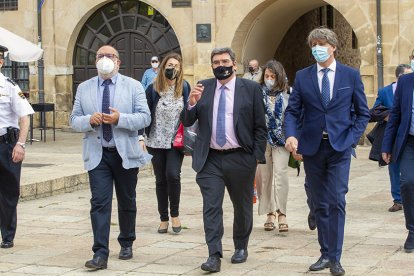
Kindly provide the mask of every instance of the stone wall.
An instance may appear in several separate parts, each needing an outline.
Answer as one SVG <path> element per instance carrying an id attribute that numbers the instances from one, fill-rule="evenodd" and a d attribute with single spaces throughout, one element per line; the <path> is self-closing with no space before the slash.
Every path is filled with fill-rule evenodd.
<path id="1" fill-rule="evenodd" d="M 312 29 L 319 27 L 319 25 L 321 14 L 319 8 L 305 14 L 301 17 L 293 24 L 284 37 L 274 56 L 275 59 L 281 62 L 284 66 L 288 76 L 290 85 L 293 85 L 293 83 L 296 71 L 315 63 L 315 61 L 311 53 L 311 51 L 307 43 L 307 36 Z M 359 49 L 352 49 L 352 28 L 343 16 L 338 11 L 334 10 L 334 25 L 333 29 L 338 37 L 339 44 L 335 54 L 338 61 L 342 63 L 353 67 L 359 69 L 361 63 Z"/>

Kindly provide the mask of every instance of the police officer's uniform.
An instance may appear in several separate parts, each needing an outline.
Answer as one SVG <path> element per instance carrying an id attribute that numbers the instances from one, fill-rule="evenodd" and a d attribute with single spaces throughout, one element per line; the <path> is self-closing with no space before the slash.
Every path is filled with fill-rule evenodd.
<path id="1" fill-rule="evenodd" d="M 12 161 L 12 153 L 18 138 L 19 118 L 34 113 L 33 109 L 17 85 L 11 80 L 0 73 L 0 221 L 2 240 L 1 247 L 5 248 L 13 246 L 13 240 L 15 235 L 17 219 L 16 211 L 17 203 L 19 198 L 20 186 L 21 162 L 17 163 Z M 0 59 L 2 59 L 7 48 L 0 46 Z M 20 144 L 23 148 L 25 144 Z"/>

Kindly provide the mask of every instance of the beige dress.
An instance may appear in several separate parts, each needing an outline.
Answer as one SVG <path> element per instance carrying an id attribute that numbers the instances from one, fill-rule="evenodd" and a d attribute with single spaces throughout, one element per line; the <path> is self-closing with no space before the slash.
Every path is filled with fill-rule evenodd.
<path id="1" fill-rule="evenodd" d="M 256 183 L 259 202 L 258 213 L 261 215 L 279 211 L 283 214 L 286 214 L 287 202 L 289 188 L 288 173 L 288 162 L 290 153 L 283 147 L 273 147 L 267 142 L 266 153 L 265 151 L 266 164 L 259 164 L 256 173 Z M 286 93 L 283 100 L 283 114 L 287 104 L 288 96 Z M 270 97 L 269 101 L 271 110 L 274 110 L 274 103 Z"/>

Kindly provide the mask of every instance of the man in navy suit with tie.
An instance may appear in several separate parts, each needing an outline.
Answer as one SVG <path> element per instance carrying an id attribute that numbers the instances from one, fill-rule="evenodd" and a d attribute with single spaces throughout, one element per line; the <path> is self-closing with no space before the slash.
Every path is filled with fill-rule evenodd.
<path id="1" fill-rule="evenodd" d="M 308 37 L 308 44 L 312 49 L 312 53 L 317 63 L 297 72 L 294 86 L 285 115 L 286 148 L 297 157 L 302 155 L 315 209 L 315 213 L 321 256 L 317 262 L 310 266 L 310 271 L 317 271 L 329 268 L 332 275 L 344 275 L 345 271 L 340 264 L 344 234 L 346 195 L 348 188 L 349 173 L 352 148 L 356 146 L 367 125 L 370 117 L 363 85 L 359 72 L 352 68 L 341 64 L 335 60 L 334 54 L 338 44 L 337 35 L 331 30 L 323 27 L 312 30 Z M 303 124 L 299 135 L 297 125 L 303 109 Z"/>
<path id="2" fill-rule="evenodd" d="M 373 108 L 381 105 L 391 109 L 393 105 L 394 96 L 399 76 L 413 72 L 409 64 L 401 64 L 397 66 L 395 71 L 396 81 L 382 88 L 378 91 L 378 95 L 374 104 Z M 393 205 L 387 210 L 390 212 L 394 212 L 402 210 L 402 204 L 400 192 L 400 170 L 398 162 L 393 162 L 388 164 L 388 168 L 389 172 L 391 187 L 391 193 L 393 200 Z M 388 121 L 388 117 L 383 120 Z"/>
<path id="3" fill-rule="evenodd" d="M 404 245 L 404 249 L 408 253 L 414 252 L 414 173 L 413 169 L 414 161 L 414 106 L 413 102 L 414 84 L 414 73 L 401 76 L 398 80 L 398 84 L 394 96 L 394 104 L 389 116 L 383 140 L 382 149 L 382 157 L 386 163 L 394 162 L 398 162 L 400 166 L 400 181 L 401 195 L 406 224 L 409 233 Z"/>

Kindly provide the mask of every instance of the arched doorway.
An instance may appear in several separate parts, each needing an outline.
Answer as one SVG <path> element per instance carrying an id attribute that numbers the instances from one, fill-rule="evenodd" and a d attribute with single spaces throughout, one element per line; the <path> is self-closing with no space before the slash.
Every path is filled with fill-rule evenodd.
<path id="1" fill-rule="evenodd" d="M 98 49 L 102 46 L 108 44 L 113 46 L 119 51 L 121 62 L 120 72 L 124 74 L 140 81 L 145 70 L 150 67 L 150 56 L 157 55 L 162 57 L 171 51 L 181 53 L 180 45 L 174 31 L 171 26 L 162 14 L 151 6 L 143 2 L 134 0 L 115 0 L 98 9 L 87 21 L 82 28 L 78 37 L 74 51 L 73 65 L 74 69 L 73 81 L 74 97 L 76 92 L 77 86 L 82 82 L 92 77 L 97 75 L 95 64 L 95 56 Z"/>

